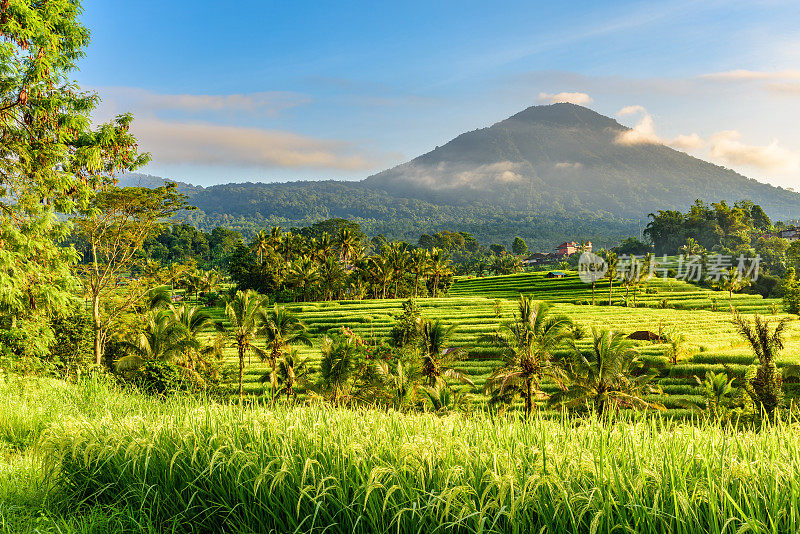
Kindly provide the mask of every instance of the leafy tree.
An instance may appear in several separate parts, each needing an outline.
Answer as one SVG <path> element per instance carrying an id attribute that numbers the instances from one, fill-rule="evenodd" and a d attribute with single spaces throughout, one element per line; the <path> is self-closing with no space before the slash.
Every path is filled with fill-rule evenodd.
<path id="1" fill-rule="evenodd" d="M 129 354 L 119 359 L 116 363 L 116 370 L 120 372 L 136 371 L 147 362 L 157 361 L 173 363 L 189 346 L 189 342 L 180 323 L 176 322 L 173 315 L 166 309 L 155 309 L 148 312 L 145 317 L 145 326 L 134 341 L 124 341 L 123 345 L 128 349 Z"/>
<path id="2" fill-rule="evenodd" d="M 491 339 L 500 346 L 504 353 L 504 363 L 493 372 L 486 384 L 486 390 L 492 397 L 490 403 L 508 403 L 518 396 L 523 398 L 525 415 L 529 416 L 533 412 L 535 395 L 541 394 L 540 384 L 543 378 L 549 377 L 559 384 L 563 384 L 563 372 L 554 360 L 556 350 L 571 337 L 572 320 L 564 316 L 551 314 L 549 305 L 545 303 L 538 303 L 529 297 L 521 295 L 513 321 L 504 323 L 496 337 Z"/>
<path id="3" fill-rule="evenodd" d="M 237 351 L 239 365 L 238 382 L 238 392 L 240 403 L 243 396 L 243 376 L 245 364 L 245 356 L 250 353 L 255 353 L 262 359 L 267 357 L 266 353 L 256 345 L 257 335 L 260 329 L 263 316 L 264 297 L 252 290 L 237 291 L 233 297 L 226 302 L 225 309 L 225 316 L 230 324 L 228 336 L 232 338 L 233 344 Z"/>
<path id="4" fill-rule="evenodd" d="M 512 246 L 512 250 L 513 254 L 519 256 L 524 254 L 528 251 L 528 247 L 524 240 L 518 236 L 514 238 Z"/>
<path id="5" fill-rule="evenodd" d="M 421 377 L 419 366 L 411 362 L 405 362 L 398 360 L 394 367 L 387 361 L 380 361 L 376 363 L 377 377 L 381 384 L 382 388 L 388 392 L 390 396 L 389 402 L 394 409 L 399 410 L 405 409 L 413 405 L 416 400 L 419 389 Z"/>
<path id="6" fill-rule="evenodd" d="M 102 360 L 102 348 L 105 342 L 109 325 L 142 298 L 149 289 L 142 284 L 137 285 L 127 282 L 127 294 L 122 300 L 110 298 L 119 293 L 118 289 L 135 260 L 137 254 L 147 237 L 151 235 L 161 222 L 185 207 L 185 196 L 177 192 L 174 183 L 157 189 L 108 187 L 98 192 L 87 209 L 82 211 L 80 216 L 72 220 L 88 247 L 90 262 L 83 270 L 82 275 L 86 294 L 91 303 L 93 326 L 95 335 L 94 348 L 95 363 L 99 365 Z"/>
<path id="7" fill-rule="evenodd" d="M 336 405 L 347 405 L 358 402 L 371 404 L 375 402 L 378 392 L 377 387 L 380 383 L 376 369 L 372 362 L 365 359 L 362 340 L 344 328 L 342 334 L 331 334 L 323 337 L 321 345 L 322 356 L 319 369 L 319 378 L 315 389 L 328 401 Z"/>
<path id="8" fill-rule="evenodd" d="M 73 299 L 74 282 L 69 267 L 78 259 L 74 249 L 56 245 L 67 237 L 70 224 L 57 217 L 57 213 L 70 214 L 87 206 L 94 189 L 118 171 L 132 169 L 146 162 L 148 157 L 137 155 L 135 139 L 127 132 L 132 117 L 124 115 L 94 131 L 90 131 L 90 114 L 98 99 L 96 95 L 82 91 L 70 78 L 89 40 L 89 31 L 80 24 L 81 4 L 70 0 L 30 2 L 4 0 L 0 5 L 0 63 L 3 73 L 0 77 L 0 248 L 0 310 L 6 317 L 8 335 L 42 339 L 53 336 L 47 318 L 67 310 Z"/>
<path id="9" fill-rule="evenodd" d="M 796 272 L 794 268 L 789 268 L 785 274 L 782 287 L 784 308 L 787 312 L 795 314 L 800 314 L 800 281 L 797 276 Z"/>
<path id="10" fill-rule="evenodd" d="M 593 343 L 590 351 L 583 351 L 573 342 L 571 358 L 565 367 L 569 381 L 569 387 L 552 395 L 549 400 L 550 405 L 582 406 L 588 403 L 593 405 L 598 414 L 605 416 L 621 407 L 665 409 L 660 404 L 646 401 L 643 397 L 649 393 L 655 393 L 660 390 L 650 382 L 656 373 L 645 372 L 634 344 L 621 333 L 594 329 L 593 334 Z"/>

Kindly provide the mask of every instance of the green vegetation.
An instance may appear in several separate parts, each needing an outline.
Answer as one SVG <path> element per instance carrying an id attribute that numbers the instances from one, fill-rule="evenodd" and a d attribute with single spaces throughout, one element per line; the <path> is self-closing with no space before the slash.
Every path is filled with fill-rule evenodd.
<path id="1" fill-rule="evenodd" d="M 791 425 L 779 422 L 758 432 L 733 430 L 712 424 L 678 425 L 642 418 L 607 426 L 591 418 L 576 426 L 570 418 L 520 420 L 476 414 L 470 417 L 309 407 L 244 407 L 214 404 L 190 397 L 174 397 L 166 401 L 120 391 L 92 379 L 70 386 L 57 381 L 4 379 L 0 385 L 0 401 L 11 409 L 0 413 L 0 443 L 15 461 L 0 460 L 0 518 L 6 531 L 50 532 L 276 531 L 401 532 L 446 530 L 464 532 L 615 532 L 622 528 L 638 532 L 796 532 L 800 445 Z"/>

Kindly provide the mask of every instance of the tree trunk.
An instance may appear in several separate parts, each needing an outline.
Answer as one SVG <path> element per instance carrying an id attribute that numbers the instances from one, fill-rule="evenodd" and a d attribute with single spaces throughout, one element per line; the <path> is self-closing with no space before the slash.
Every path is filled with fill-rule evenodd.
<path id="1" fill-rule="evenodd" d="M 610 307 L 612 304 L 612 293 L 613 283 L 613 279 L 610 278 L 609 281 L 610 281 L 609 290 L 609 298 L 608 303 Z"/>
<path id="2" fill-rule="evenodd" d="M 92 322 L 94 337 L 93 350 L 95 365 L 102 365 L 102 329 L 100 313 L 100 299 L 99 294 L 92 295 Z"/>
<path id="3" fill-rule="evenodd" d="M 532 385 L 529 379 L 526 382 L 526 389 L 525 410 L 525 414 L 526 418 L 529 417 L 532 411 Z"/>
<path id="4" fill-rule="evenodd" d="M 239 370 L 238 383 L 239 389 L 238 388 L 239 401 L 241 405 L 243 395 L 243 381 L 244 359 L 244 347 L 240 344 L 238 348 L 239 364 Z"/>
<path id="5" fill-rule="evenodd" d="M 592 305 L 595 305 L 595 286 L 596 282 L 594 280 L 592 283 Z"/>
<path id="6" fill-rule="evenodd" d="M 414 297 L 416 300 L 418 293 L 418 286 L 419 276 L 419 272 L 417 272 L 415 276 L 414 293 Z"/>

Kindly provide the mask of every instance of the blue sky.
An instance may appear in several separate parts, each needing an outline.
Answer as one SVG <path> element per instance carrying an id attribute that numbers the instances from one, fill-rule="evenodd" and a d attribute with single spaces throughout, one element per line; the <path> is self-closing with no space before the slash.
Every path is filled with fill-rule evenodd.
<path id="1" fill-rule="evenodd" d="M 134 131 L 154 159 L 144 172 L 204 185 L 234 181 L 283 181 L 299 179 L 359 179 L 428 151 L 463 132 L 492 124 L 531 105 L 560 101 L 578 102 L 636 129 L 631 142 L 664 143 L 770 183 L 800 188 L 800 51 L 800 1 L 568 2 L 329 2 L 84 0 L 84 21 L 94 34 L 77 81 L 99 93 L 103 102 L 96 115 L 98 122 L 128 110 L 136 116 Z"/>

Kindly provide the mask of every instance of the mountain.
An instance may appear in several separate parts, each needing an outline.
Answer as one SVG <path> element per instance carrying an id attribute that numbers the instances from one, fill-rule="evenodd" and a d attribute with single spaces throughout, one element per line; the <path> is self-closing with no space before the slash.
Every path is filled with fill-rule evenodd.
<path id="1" fill-rule="evenodd" d="M 659 209 L 684 209 L 698 198 L 708 201 L 750 199 L 759 204 L 774 218 L 795 218 L 800 216 L 800 194 L 765 184 L 660 144 L 624 144 L 621 136 L 630 129 L 609 118 L 579 105 L 560 103 L 551 105 L 531 107 L 489 127 L 462 134 L 448 143 L 410 161 L 367 178 L 363 184 L 400 196 L 450 204 L 489 203 L 506 208 L 590 213 L 639 218 Z"/>
<path id="2" fill-rule="evenodd" d="M 179 182 L 178 187 L 199 210 L 186 213 L 184 219 L 205 229 L 223 225 L 249 232 L 272 225 L 303 227 L 323 218 L 342 217 L 358 221 L 368 234 L 414 240 L 422 233 L 449 230 L 468 231 L 482 241 L 509 244 L 517 234 L 526 239 L 531 249 L 550 250 L 559 241 L 588 239 L 604 247 L 640 231 L 649 213 L 662 209 L 687 209 L 697 198 L 709 202 L 749 199 L 761 205 L 773 219 L 800 219 L 800 194 L 774 187 L 659 144 L 621 144 L 621 135 L 630 130 L 612 119 L 572 103 L 531 107 L 491 126 L 466 133 L 428 153 L 359 182 L 335 181 L 224 184 L 203 188 Z M 121 179 L 121 185 L 161 185 L 164 179 L 145 175 L 129 175 Z"/>

